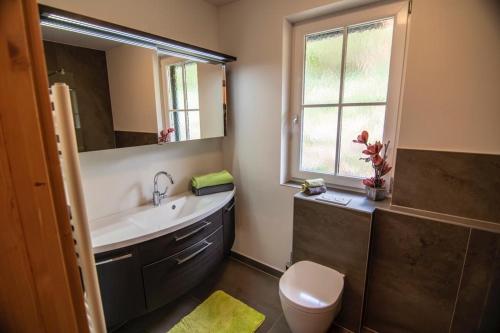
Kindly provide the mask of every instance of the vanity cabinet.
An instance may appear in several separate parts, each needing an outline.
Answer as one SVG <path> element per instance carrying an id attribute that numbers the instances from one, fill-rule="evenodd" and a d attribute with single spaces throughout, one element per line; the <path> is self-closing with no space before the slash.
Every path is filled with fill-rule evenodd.
<path id="1" fill-rule="evenodd" d="M 131 247 L 96 255 L 96 267 L 99 281 L 101 297 L 107 326 L 111 327 L 129 319 L 140 315 L 146 311 L 146 306 L 144 294 L 142 288 L 141 266 L 136 247 Z"/>
<path id="2" fill-rule="evenodd" d="M 175 254 L 199 242 L 211 234 L 222 225 L 222 210 L 220 210 L 204 219 L 191 225 L 169 234 L 143 243 L 138 246 L 142 264 L 149 264 Z"/>
<path id="3" fill-rule="evenodd" d="M 223 258 L 223 231 L 221 226 L 212 235 L 179 253 L 154 263 L 147 265 L 142 268 L 147 308 L 151 310 L 168 303 L 184 293 L 199 283 Z"/>
<path id="4" fill-rule="evenodd" d="M 229 255 L 234 242 L 235 236 L 235 202 L 234 197 L 222 210 L 223 215 L 222 216 L 223 229 L 224 245 L 224 251 L 225 255 Z"/>
<path id="5" fill-rule="evenodd" d="M 188 291 L 203 280 L 223 259 L 229 252 L 234 242 L 234 198 L 228 203 L 211 215 L 181 229 L 148 241 L 117 250 L 100 253 L 95 256 L 104 311 L 107 327 L 111 328 L 128 320 L 167 304 Z"/>

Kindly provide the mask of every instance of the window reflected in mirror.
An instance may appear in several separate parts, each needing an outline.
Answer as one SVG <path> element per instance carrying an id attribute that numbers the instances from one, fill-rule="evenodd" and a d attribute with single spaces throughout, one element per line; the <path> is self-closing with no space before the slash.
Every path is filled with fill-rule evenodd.
<path id="1" fill-rule="evenodd" d="M 164 55 L 160 59 L 160 64 L 162 76 L 164 105 L 168 116 L 164 118 L 169 122 L 165 126 L 171 130 L 169 141 L 172 142 L 224 136 L 224 123 L 216 120 L 224 118 L 224 66 L 216 65 Z"/>
<path id="2" fill-rule="evenodd" d="M 46 63 L 50 85 L 61 83 L 68 85 L 71 108 L 75 132 L 79 152 L 121 148 L 170 142 L 176 142 L 224 136 L 225 120 L 225 68 L 223 64 L 213 63 L 203 59 L 195 61 L 192 56 L 188 59 L 170 55 L 157 49 L 122 43 L 118 41 L 92 36 L 42 25 Z"/>
<path id="3" fill-rule="evenodd" d="M 178 63 L 165 66 L 166 80 L 168 87 L 168 111 L 170 124 L 174 131 L 174 141 L 191 140 L 200 138 L 198 79 L 197 63 L 190 61 L 182 61 Z"/>

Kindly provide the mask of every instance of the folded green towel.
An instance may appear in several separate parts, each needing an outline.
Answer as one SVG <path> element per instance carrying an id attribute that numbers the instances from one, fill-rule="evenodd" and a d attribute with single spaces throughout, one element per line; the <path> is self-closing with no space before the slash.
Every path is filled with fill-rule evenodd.
<path id="1" fill-rule="evenodd" d="M 218 185 L 229 184 L 234 182 L 233 177 L 228 171 L 224 170 L 219 172 L 207 174 L 206 175 L 194 176 L 192 179 L 192 184 L 193 188 L 200 189 L 205 187 Z"/>
<path id="2" fill-rule="evenodd" d="M 320 178 L 316 178 L 318 179 L 306 179 L 304 182 L 303 187 L 308 188 L 318 187 L 325 186 L 325 182 L 324 179 Z"/>

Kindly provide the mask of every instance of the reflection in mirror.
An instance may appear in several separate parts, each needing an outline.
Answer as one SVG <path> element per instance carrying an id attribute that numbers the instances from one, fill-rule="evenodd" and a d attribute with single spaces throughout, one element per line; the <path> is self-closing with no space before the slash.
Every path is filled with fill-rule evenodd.
<path id="1" fill-rule="evenodd" d="M 160 64 L 162 80 L 163 103 L 166 114 L 164 118 L 166 122 L 165 127 L 171 129 L 170 141 L 181 141 L 224 136 L 224 122 L 219 120 L 224 119 L 224 66 L 193 61 L 171 56 L 161 55 Z"/>
<path id="2" fill-rule="evenodd" d="M 169 55 L 164 51 L 132 45 L 42 25 L 46 61 L 50 85 L 63 82 L 69 86 L 74 124 L 79 152 L 154 144 L 165 142 L 175 142 L 224 136 L 225 116 L 225 68 L 223 64 L 216 64 L 203 60 L 186 59 L 178 56 Z"/>

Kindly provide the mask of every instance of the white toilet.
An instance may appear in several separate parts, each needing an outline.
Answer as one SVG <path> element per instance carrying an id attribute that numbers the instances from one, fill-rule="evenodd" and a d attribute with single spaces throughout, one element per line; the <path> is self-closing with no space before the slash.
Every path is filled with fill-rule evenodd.
<path id="1" fill-rule="evenodd" d="M 301 261 L 294 264 L 284 273 L 279 282 L 279 293 L 284 314 L 288 324 L 293 333 L 323 333 L 327 331 L 333 320 L 340 310 L 342 294 L 344 285 L 344 275 L 335 270 L 310 261 Z"/>

